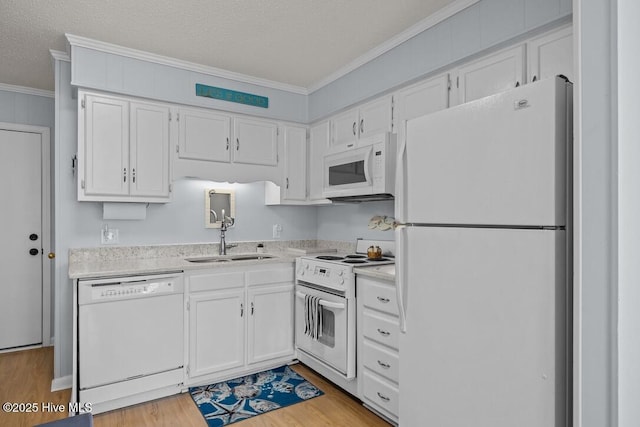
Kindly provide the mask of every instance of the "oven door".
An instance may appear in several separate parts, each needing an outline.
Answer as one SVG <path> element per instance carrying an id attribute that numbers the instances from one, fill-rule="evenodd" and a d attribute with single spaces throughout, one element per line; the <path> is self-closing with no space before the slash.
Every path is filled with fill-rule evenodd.
<path id="1" fill-rule="evenodd" d="M 373 193 L 373 179 L 371 171 L 371 162 L 373 147 L 369 146 L 342 152 L 324 156 L 324 175 L 323 196 L 327 198 L 365 195 Z"/>
<path id="2" fill-rule="evenodd" d="M 336 370 L 348 379 L 355 377 L 355 367 L 349 367 L 349 339 L 355 340 L 355 328 L 350 328 L 348 314 L 350 307 L 346 298 L 304 286 L 299 283 L 297 285 L 295 310 L 296 320 L 296 345 L 298 349 L 303 351 Z M 323 315 L 323 324 L 321 337 L 314 339 L 304 333 L 305 309 L 304 299 L 306 295 L 319 297 Z"/>

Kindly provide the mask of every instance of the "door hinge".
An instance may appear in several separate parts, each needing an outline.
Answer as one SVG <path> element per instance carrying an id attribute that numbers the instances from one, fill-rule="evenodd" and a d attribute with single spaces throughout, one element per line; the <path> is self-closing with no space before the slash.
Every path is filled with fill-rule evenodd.
<path id="1" fill-rule="evenodd" d="M 81 108 L 85 109 L 83 108 L 85 108 L 85 99 L 82 99 L 81 102 Z"/>
<path id="2" fill-rule="evenodd" d="M 276 131 L 277 136 L 279 136 L 279 126 L 278 128 L 277 126 Z"/>
<path id="3" fill-rule="evenodd" d="M 181 152 L 179 150 L 179 145 L 176 145 L 176 153 L 177 153 Z"/>
<path id="4" fill-rule="evenodd" d="M 169 117 L 169 121 L 172 121 L 172 114 L 170 111 L 168 114 Z"/>
<path id="5" fill-rule="evenodd" d="M 81 181 L 81 188 L 84 189 L 85 189 L 85 181 L 83 178 Z"/>
<path id="6" fill-rule="evenodd" d="M 171 193 L 173 190 L 173 184 L 169 184 L 169 192 Z"/>
<path id="7" fill-rule="evenodd" d="M 452 87 L 451 77 L 450 79 L 450 77 L 447 77 L 447 90 L 451 91 Z"/>
<path id="8" fill-rule="evenodd" d="M 188 364 L 186 367 L 186 372 L 187 376 L 190 376 L 190 367 Z"/>
<path id="9" fill-rule="evenodd" d="M 176 121 L 179 121 L 180 119 L 180 114 L 178 113 L 175 115 L 177 116 Z"/>
<path id="10" fill-rule="evenodd" d="M 457 76 L 456 79 L 456 87 L 459 88 L 459 76 Z"/>
<path id="11" fill-rule="evenodd" d="M 187 311 L 190 311 L 190 301 L 187 301 L 186 307 Z"/>

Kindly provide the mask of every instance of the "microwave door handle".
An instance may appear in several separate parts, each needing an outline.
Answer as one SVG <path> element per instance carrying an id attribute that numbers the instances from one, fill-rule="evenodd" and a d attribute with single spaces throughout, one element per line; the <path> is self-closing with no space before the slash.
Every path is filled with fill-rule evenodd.
<path id="1" fill-rule="evenodd" d="M 373 153 L 373 149 L 372 147 L 368 147 L 367 151 L 364 157 L 364 165 L 365 181 L 368 183 L 372 183 L 371 175 L 372 175 L 370 168 L 371 168 L 371 163 Z"/>

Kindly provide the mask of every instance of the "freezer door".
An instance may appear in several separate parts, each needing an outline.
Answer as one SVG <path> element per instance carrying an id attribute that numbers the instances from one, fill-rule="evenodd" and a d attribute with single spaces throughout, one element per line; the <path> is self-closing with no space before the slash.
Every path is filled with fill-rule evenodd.
<path id="1" fill-rule="evenodd" d="M 434 224 L 467 224 L 545 226 L 564 226 L 566 221 L 567 103 L 567 85 L 561 78 L 553 78 L 526 85 L 516 89 L 407 121 L 406 153 L 399 153 L 399 157 L 405 159 L 406 172 L 401 203 L 405 210 L 403 222 Z"/>
<path id="2" fill-rule="evenodd" d="M 566 318 L 569 314 L 564 262 L 566 233 L 562 231 L 411 227 L 405 231 L 406 255 L 400 263 L 405 269 L 406 332 L 400 338 L 400 426 L 476 427 L 566 427 L 568 342 Z"/>

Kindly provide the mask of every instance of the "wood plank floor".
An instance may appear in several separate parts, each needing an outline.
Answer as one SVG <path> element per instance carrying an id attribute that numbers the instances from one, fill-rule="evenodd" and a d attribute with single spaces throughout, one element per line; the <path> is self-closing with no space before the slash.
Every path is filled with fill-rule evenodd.
<path id="1" fill-rule="evenodd" d="M 326 394 L 319 397 L 233 424 L 238 427 L 323 426 L 376 427 L 390 425 L 362 406 L 360 402 L 302 364 L 296 364 L 293 368 Z M 53 371 L 53 348 L 45 348 L 0 354 L 0 402 L 15 402 L 19 403 L 34 402 L 49 402 L 66 405 L 69 401 L 70 389 L 52 393 L 50 388 Z M 177 395 L 93 416 L 95 427 L 140 426 L 181 426 L 206 427 L 207 424 L 188 393 Z M 0 426 L 30 426 L 65 417 L 67 413 L 41 412 L 28 414 L 6 413 L 0 413 Z"/>

